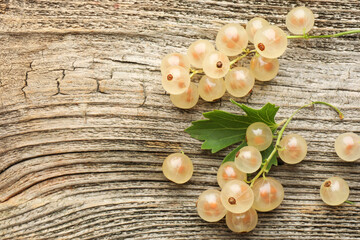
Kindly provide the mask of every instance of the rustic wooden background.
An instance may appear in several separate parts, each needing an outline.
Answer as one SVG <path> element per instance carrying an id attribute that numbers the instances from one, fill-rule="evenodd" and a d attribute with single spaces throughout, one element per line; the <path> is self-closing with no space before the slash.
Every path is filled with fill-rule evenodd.
<path id="1" fill-rule="evenodd" d="M 291 41 L 285 55 L 280 58 L 280 74 L 270 83 L 257 83 L 252 94 L 237 100 L 258 108 L 269 101 L 281 107 L 277 117 L 278 122 L 287 117 L 298 107 L 312 100 L 327 101 L 341 108 L 346 118 L 340 122 L 335 112 L 321 106 L 302 111 L 289 126 L 287 133 L 300 133 L 309 142 L 309 152 L 304 162 L 298 165 L 282 165 L 272 169 L 270 175 L 279 179 L 285 187 L 285 198 L 281 206 L 273 212 L 259 214 L 259 224 L 253 233 L 237 235 L 227 230 L 224 219 L 218 223 L 208 223 L 201 220 L 196 213 L 195 202 L 202 190 L 216 187 L 216 173 L 222 159 L 231 149 L 225 150 L 213 155 L 200 149 L 201 143 L 184 132 L 192 120 L 201 119 L 201 112 L 220 109 L 236 113 L 240 110 L 229 102 L 229 95 L 214 103 L 205 103 L 202 99 L 194 109 L 182 110 L 175 108 L 161 86 L 160 62 L 163 55 L 172 52 L 185 52 L 190 43 L 199 38 L 214 40 L 219 27 L 228 22 L 245 23 L 254 16 L 261 16 L 285 29 L 285 16 L 292 7 L 306 4 L 316 15 L 314 34 L 324 34 L 360 28 L 360 0 L 265 1 L 257 0 L 244 1 L 206 0 L 168 1 L 152 0 L 89 1 L 35 0 L 0 0 L 0 235 L 0 239 L 238 239 L 360 239 L 360 176 L 360 164 L 339 161 L 333 146 L 335 137 L 347 130 L 360 134 L 360 36 L 356 35 L 333 39 Z M 191 181 L 184 185 L 176 185 L 166 180 L 161 171 L 161 164 L 166 155 L 181 150 L 185 151 L 193 160 L 195 170 Z M 333 175 L 342 176 L 347 180 L 351 189 L 350 200 L 357 204 L 330 207 L 323 204 L 319 195 L 319 188 L 322 181 Z"/>

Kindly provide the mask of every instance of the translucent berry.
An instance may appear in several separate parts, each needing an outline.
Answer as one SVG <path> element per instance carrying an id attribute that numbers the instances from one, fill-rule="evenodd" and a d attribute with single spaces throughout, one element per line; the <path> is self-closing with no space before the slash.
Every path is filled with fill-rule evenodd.
<path id="1" fill-rule="evenodd" d="M 274 78 L 275 78 L 278 73 L 279 69 L 279 62 L 277 58 L 272 59 L 264 57 L 260 55 L 256 55 L 252 57 L 250 64 L 250 69 L 256 79 L 260 81 L 268 81 Z"/>
<path id="2" fill-rule="evenodd" d="M 334 206 L 339 205 L 346 201 L 348 199 L 349 195 L 349 187 L 346 181 L 343 179 L 339 177 L 331 177 L 324 181 L 320 189 L 320 194 L 322 199 L 326 204 Z"/>
<path id="3" fill-rule="evenodd" d="M 177 107 L 180 108 L 184 109 L 188 109 L 193 107 L 197 104 L 199 97 L 198 87 L 192 82 L 191 82 L 189 87 L 184 93 L 176 95 L 171 94 L 170 97 L 171 102 Z"/>
<path id="4" fill-rule="evenodd" d="M 254 195 L 251 188 L 244 182 L 239 180 L 231 180 L 224 185 L 221 192 L 221 200 L 224 206 L 227 210 L 232 212 L 235 213 L 241 213 L 245 212 L 250 209 L 253 204 L 254 200 Z"/>
<path id="5" fill-rule="evenodd" d="M 200 97 L 206 101 L 210 102 L 216 100 L 220 98 L 224 95 L 226 90 L 225 83 L 223 79 L 224 78 L 216 78 L 218 79 L 211 78 L 205 75 L 204 75 L 199 82 L 199 87 L 198 85 Z"/>
<path id="6" fill-rule="evenodd" d="M 246 180 L 247 175 L 243 172 L 242 172 L 236 167 L 234 162 L 226 162 L 222 164 L 218 170 L 217 175 L 217 180 L 218 184 L 221 188 L 228 182 L 232 180 L 239 180 L 243 181 Z"/>
<path id="7" fill-rule="evenodd" d="M 182 153 L 173 153 L 175 154 L 170 154 L 164 161 L 162 167 L 163 174 L 164 174 L 166 178 L 178 184 L 182 184 L 188 181 L 192 177 L 193 171 L 193 166 L 192 162 L 189 158 L 189 157 Z"/>
<path id="8" fill-rule="evenodd" d="M 265 212 L 270 211 L 276 208 L 280 205 L 283 200 L 284 196 L 284 192 L 283 187 L 280 182 L 271 177 L 267 177 L 265 178 L 257 179 L 252 187 L 254 195 L 254 202 L 253 207 L 258 211 Z"/>
<path id="9" fill-rule="evenodd" d="M 229 229 L 232 231 L 237 233 L 246 232 L 252 231 L 256 226 L 258 222 L 258 216 L 256 211 L 254 208 L 250 208 L 249 210 L 243 213 L 237 213 L 227 212 L 226 215 L 226 223 Z"/>
<path id="10" fill-rule="evenodd" d="M 253 75 L 250 71 L 249 69 L 242 67 L 236 67 L 232 69 L 231 69 L 225 77 L 225 85 L 227 90 L 232 96 L 237 97 L 242 97 L 248 94 L 252 89 L 254 85 L 255 81 L 255 79 Z"/>
<path id="11" fill-rule="evenodd" d="M 167 55 L 162 59 L 161 66 L 161 72 L 164 76 L 165 72 L 165 70 L 172 66 L 178 66 L 183 67 L 188 73 L 189 67 L 190 69 L 190 64 L 189 60 L 187 56 L 179 53 L 172 53 Z"/>
<path id="12" fill-rule="evenodd" d="M 208 222 L 214 222 L 218 221 L 224 217 L 227 211 L 221 202 L 220 193 L 220 191 L 214 189 L 210 189 L 205 191 L 199 196 L 197 203 L 197 211 L 200 217 L 204 220 Z"/>
<path id="13" fill-rule="evenodd" d="M 260 152 L 255 147 L 251 146 L 246 146 L 242 148 L 241 148 L 236 155 L 235 160 L 235 164 L 237 168 L 241 171 L 245 173 L 252 173 L 258 170 L 260 167 L 262 163 L 262 156 Z"/>
<path id="14" fill-rule="evenodd" d="M 248 22 L 246 26 L 246 31 L 248 35 L 249 41 L 253 43 L 254 41 L 254 36 L 258 30 L 263 29 L 261 28 L 265 27 L 269 25 L 269 22 L 264 19 L 265 18 L 256 17 L 254 18 L 253 18 L 249 21 Z"/>
<path id="15" fill-rule="evenodd" d="M 203 62 L 203 70 L 206 75 L 212 78 L 221 78 L 225 76 L 229 70 L 230 68 L 230 62 L 227 56 L 224 54 L 218 51 L 214 51 L 206 55 L 206 56 Z"/>
<path id="16" fill-rule="evenodd" d="M 273 140 L 273 135 L 271 129 L 265 123 L 261 122 L 257 122 L 252 124 L 247 128 L 246 133 L 247 144 L 254 147 L 260 151 L 262 151 L 268 148 L 271 144 Z"/>
<path id="17" fill-rule="evenodd" d="M 281 148 L 278 152 L 279 155 L 281 159 L 285 162 L 289 164 L 295 164 L 301 162 L 305 157 L 307 153 L 307 144 L 304 138 L 297 134 L 291 134 L 282 138 L 279 144 Z"/>
<path id="18" fill-rule="evenodd" d="M 360 137 L 356 134 L 352 132 L 348 132 L 342 134 L 338 136 L 335 142 L 335 150 L 337 154 L 342 160 L 347 161 L 355 161 L 359 159 L 360 159 Z"/>
<path id="19" fill-rule="evenodd" d="M 303 6 L 294 8 L 287 14 L 286 19 L 286 25 L 289 31 L 294 34 L 302 35 L 309 32 L 313 27 L 314 25 L 314 21 L 315 21 L 313 12 L 308 8 Z"/>
<path id="20" fill-rule="evenodd" d="M 247 47 L 248 43 L 248 36 L 246 31 L 241 25 L 234 23 L 229 23 L 231 24 L 227 24 L 220 29 L 217 35 L 216 40 L 216 46 L 218 50 L 228 56 L 235 56 L 239 54 Z"/>
<path id="21" fill-rule="evenodd" d="M 183 93 L 189 88 L 190 84 L 190 78 L 188 70 L 182 67 L 177 66 L 173 66 L 166 69 L 162 77 L 162 85 L 165 90 L 171 94 L 179 94 Z"/>
<path id="22" fill-rule="evenodd" d="M 215 51 L 213 44 L 212 44 L 207 40 L 198 40 L 194 42 L 193 42 L 188 49 L 187 54 L 189 60 L 191 65 L 196 68 L 201 68 L 203 67 L 203 63 L 205 56 L 211 52 Z"/>
<path id="23" fill-rule="evenodd" d="M 268 58 L 277 58 L 281 56 L 285 51 L 287 47 L 287 35 L 278 27 L 273 25 L 269 25 L 269 26 L 263 28 L 257 31 L 254 37 L 254 44 L 257 51 L 261 56 Z"/>

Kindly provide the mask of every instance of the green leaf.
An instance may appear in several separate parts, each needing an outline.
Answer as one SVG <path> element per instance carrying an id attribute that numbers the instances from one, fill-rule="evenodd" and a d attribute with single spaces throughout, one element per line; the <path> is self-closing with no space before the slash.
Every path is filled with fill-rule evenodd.
<path id="1" fill-rule="evenodd" d="M 263 160 L 262 166 L 264 165 L 266 160 L 269 156 L 275 147 L 275 144 L 273 143 L 265 150 L 261 152 Z M 277 151 L 271 159 L 265 170 L 266 172 L 270 172 L 269 171 L 273 165 L 277 166 L 278 165 L 277 156 L 278 158 L 278 154 Z"/>
<path id="2" fill-rule="evenodd" d="M 235 159 L 236 153 L 243 147 L 247 146 L 247 145 L 246 141 L 243 141 L 240 145 L 231 151 L 224 159 L 222 163 L 222 164 L 229 161 L 234 161 Z"/>

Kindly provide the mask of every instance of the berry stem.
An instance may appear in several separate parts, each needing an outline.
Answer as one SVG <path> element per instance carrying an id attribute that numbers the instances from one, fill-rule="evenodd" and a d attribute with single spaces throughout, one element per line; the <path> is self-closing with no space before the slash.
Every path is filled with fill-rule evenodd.
<path id="1" fill-rule="evenodd" d="M 356 29 L 358 30 L 353 30 L 349 31 L 341 32 L 335 34 L 325 35 L 319 35 L 315 36 L 304 34 L 305 35 L 293 36 L 287 36 L 288 39 L 294 39 L 301 38 L 305 39 L 314 38 L 328 38 L 339 37 L 345 35 L 357 33 L 360 33 L 360 29 Z"/>
<path id="2" fill-rule="evenodd" d="M 348 200 L 347 200 L 344 202 L 352 205 L 355 205 L 355 203 Z"/>
<path id="3" fill-rule="evenodd" d="M 189 70 L 193 73 L 190 74 L 190 78 L 192 78 L 195 74 L 202 73 L 203 73 L 203 70 L 201 69 L 191 69 Z"/>
<path id="4" fill-rule="evenodd" d="M 271 159 L 272 159 L 279 149 L 276 147 L 280 145 L 279 144 L 281 140 L 283 133 L 285 130 L 287 126 L 295 115 L 296 114 L 302 109 L 308 107 L 310 107 L 316 104 L 320 104 L 328 106 L 332 108 L 339 113 L 340 120 L 341 119 L 345 118 L 344 117 L 343 113 L 337 108 L 329 103 L 317 101 L 314 101 L 299 108 L 287 119 L 285 123 L 281 129 L 278 133 L 278 136 L 275 145 L 276 146 L 268 157 L 265 161 L 265 163 L 261 169 L 258 173 L 250 182 L 251 182 L 250 187 L 252 187 L 256 179 L 257 179 L 265 172 L 267 172 L 266 169 Z"/>
<path id="5" fill-rule="evenodd" d="M 252 50 L 246 49 L 244 50 L 244 54 L 239 56 L 230 62 L 230 66 L 231 66 L 243 58 L 245 58 L 247 56 L 252 53 L 256 53 L 256 50 Z"/>

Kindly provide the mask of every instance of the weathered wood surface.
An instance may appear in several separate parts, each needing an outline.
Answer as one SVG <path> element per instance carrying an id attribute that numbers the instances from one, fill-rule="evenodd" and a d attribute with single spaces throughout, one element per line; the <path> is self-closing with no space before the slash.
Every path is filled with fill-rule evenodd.
<path id="1" fill-rule="evenodd" d="M 229 95 L 214 103 L 200 102 L 194 109 L 185 111 L 173 107 L 168 96 L 161 87 L 159 65 L 162 56 L 173 51 L 185 52 L 192 41 L 202 38 L 214 40 L 220 26 L 229 22 L 245 22 L 255 16 L 262 16 L 285 29 L 285 15 L 292 7 L 305 4 L 317 15 L 315 32 L 322 34 L 360 28 L 360 4 L 358 0 L 340 1 L 336 0 L 298 1 L 203 1 L 125 1 L 1 0 L 0 6 L 0 239 L 310 239 L 360 239 L 359 221 L 360 173 L 359 163 L 344 163 L 336 156 L 333 146 L 335 137 L 346 130 L 360 133 L 360 35 L 334 39 L 312 40 L 292 40 L 286 53 L 280 60 L 280 74 L 270 83 L 257 83 L 251 95 L 237 100 L 257 108 L 269 101 L 281 107 L 276 120 L 282 120 L 298 107 L 312 100 L 326 101 L 341 107 L 346 118 L 340 122 L 334 112 L 322 107 L 304 110 L 289 126 L 287 133 L 295 132 L 304 136 L 309 144 L 309 152 L 304 163 L 293 166 L 283 165 L 272 169 L 270 175 L 278 178 L 284 186 L 286 195 L 282 205 L 271 213 L 259 213 L 259 225 L 252 233 L 237 235 L 227 230 L 224 219 L 218 223 L 206 223 L 197 216 L 195 204 L 198 195 L 205 189 L 216 187 L 216 172 L 222 159 L 230 149 L 213 155 L 200 149 L 201 143 L 191 138 L 183 131 L 193 120 L 200 119 L 202 112 L 217 109 L 239 112 L 229 101 Z M 161 164 L 166 155 L 182 149 L 194 160 L 195 174 L 189 183 L 180 186 L 167 181 L 161 173 Z M 349 200 L 357 202 L 355 206 L 330 207 L 323 204 L 319 196 L 319 186 L 324 179 L 334 175 L 343 176 L 352 188 Z"/>

